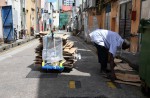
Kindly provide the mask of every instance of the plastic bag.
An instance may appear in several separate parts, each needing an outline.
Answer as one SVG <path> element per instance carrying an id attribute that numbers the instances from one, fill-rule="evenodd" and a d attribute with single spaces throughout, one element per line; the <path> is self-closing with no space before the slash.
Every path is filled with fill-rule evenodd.
<path id="1" fill-rule="evenodd" d="M 42 55 L 42 59 L 48 63 L 52 63 L 57 62 L 61 60 L 63 60 L 62 45 L 62 39 L 59 37 L 55 37 L 53 40 L 52 37 L 53 36 L 47 35 L 43 37 L 43 48 Z"/>

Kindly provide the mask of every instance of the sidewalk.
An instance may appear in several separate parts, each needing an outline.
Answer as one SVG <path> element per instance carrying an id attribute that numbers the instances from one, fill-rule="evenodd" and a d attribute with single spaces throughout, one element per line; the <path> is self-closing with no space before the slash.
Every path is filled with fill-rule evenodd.
<path id="1" fill-rule="evenodd" d="M 0 44 L 0 52 L 2 52 L 14 47 L 18 46 L 25 43 L 30 41 L 36 38 L 33 36 L 28 37 L 30 38 L 22 39 L 18 39 L 18 40 L 14 42 L 9 44 L 5 43 L 4 44 Z"/>

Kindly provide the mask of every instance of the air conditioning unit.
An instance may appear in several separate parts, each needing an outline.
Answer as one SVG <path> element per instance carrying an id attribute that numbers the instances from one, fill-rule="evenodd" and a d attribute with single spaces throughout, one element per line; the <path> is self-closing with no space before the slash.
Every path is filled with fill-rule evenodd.
<path id="1" fill-rule="evenodd" d="M 89 5 L 90 9 L 91 7 L 95 7 L 96 5 L 96 0 L 89 0 Z"/>

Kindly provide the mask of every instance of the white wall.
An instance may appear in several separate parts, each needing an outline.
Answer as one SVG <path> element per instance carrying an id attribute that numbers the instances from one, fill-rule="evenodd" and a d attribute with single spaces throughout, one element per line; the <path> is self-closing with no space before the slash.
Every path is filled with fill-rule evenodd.
<path id="1" fill-rule="evenodd" d="M 45 4 L 45 0 L 41 0 L 41 8 L 44 8 Z"/>
<path id="2" fill-rule="evenodd" d="M 20 31 L 21 30 L 21 6 L 20 6 L 20 0 L 16 0 L 16 1 L 14 1 L 14 8 L 15 8 L 17 14 L 16 17 L 14 17 L 14 22 L 17 22 L 17 25 L 18 25 L 18 31 Z M 14 13 L 15 14 L 15 13 Z M 17 19 L 16 19 L 17 18 Z M 18 22 L 17 21 L 18 21 Z"/>
<path id="3" fill-rule="evenodd" d="M 22 29 L 21 28 L 21 11 L 20 0 L 7 0 L 7 5 L 12 5 L 12 7 L 13 11 L 12 9 L 13 15 L 13 25 L 15 29 L 16 27 L 18 32 Z M 19 33 L 18 33 L 18 37 L 19 37 Z"/>
<path id="4" fill-rule="evenodd" d="M 82 4 L 82 0 L 75 0 L 76 2 L 76 6 L 80 6 Z M 84 0 L 83 1 L 84 3 Z"/>
<path id="5" fill-rule="evenodd" d="M 12 5 L 13 0 L 7 0 L 7 5 Z"/>
<path id="6" fill-rule="evenodd" d="M 2 25 L 2 21 L 1 10 L 1 6 L 0 8 L 0 39 L 3 39 L 3 32 Z"/>
<path id="7" fill-rule="evenodd" d="M 149 19 L 150 17 L 150 9 L 149 11 L 150 7 L 150 0 L 145 0 L 147 1 L 143 1 L 142 4 L 141 14 L 141 18 Z"/>
<path id="8" fill-rule="evenodd" d="M 53 13 L 53 19 L 54 21 L 53 26 L 57 27 L 55 28 L 59 27 L 59 13 Z"/>

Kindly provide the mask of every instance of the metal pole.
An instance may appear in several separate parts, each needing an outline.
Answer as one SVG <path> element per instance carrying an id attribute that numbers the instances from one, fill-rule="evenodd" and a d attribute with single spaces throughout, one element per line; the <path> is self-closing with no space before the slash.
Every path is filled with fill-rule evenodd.
<path id="1" fill-rule="evenodd" d="M 138 44 L 138 49 L 137 49 L 140 53 L 141 49 L 141 46 L 142 36 L 141 32 L 137 32 L 139 33 Z M 140 22 L 142 15 L 141 10 L 142 12 L 142 0 L 140 0 L 140 11 L 139 24 L 140 26 Z"/>
<path id="2" fill-rule="evenodd" d="M 60 27 L 60 11 L 59 7 L 58 8 L 59 16 L 59 21 L 58 30 Z M 58 0 L 58 7 L 59 6 L 59 0 Z"/>
<path id="3" fill-rule="evenodd" d="M 35 14 L 36 18 L 35 16 L 36 27 L 35 25 L 36 30 L 35 28 L 36 34 L 38 30 L 38 8 L 37 4 L 39 1 L 40 0 L 36 0 L 35 5 L 35 9 L 36 7 L 35 12 L 36 10 L 36 16 Z"/>

